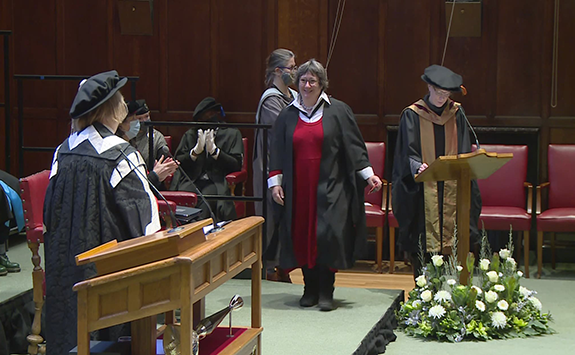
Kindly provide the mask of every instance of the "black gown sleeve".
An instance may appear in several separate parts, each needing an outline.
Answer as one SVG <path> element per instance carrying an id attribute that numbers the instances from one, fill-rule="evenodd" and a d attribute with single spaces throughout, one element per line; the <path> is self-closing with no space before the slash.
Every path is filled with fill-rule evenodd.
<path id="1" fill-rule="evenodd" d="M 216 145 L 220 150 L 218 158 L 214 160 L 213 164 L 226 175 L 233 172 L 240 171 L 242 167 L 243 153 L 244 155 L 241 133 L 238 129 L 225 129 L 225 134 L 223 134 L 221 139 L 216 135 Z M 222 144 L 221 148 L 218 144 Z"/>
<path id="2" fill-rule="evenodd" d="M 180 163 L 180 167 L 185 170 L 186 174 L 194 181 L 198 178 L 203 170 L 203 167 L 206 161 L 206 157 L 205 150 L 202 154 L 198 155 L 196 161 L 192 160 L 190 153 L 191 149 L 195 147 L 197 140 L 197 129 L 193 128 L 185 133 L 181 141 L 176 153 L 176 158 Z"/>

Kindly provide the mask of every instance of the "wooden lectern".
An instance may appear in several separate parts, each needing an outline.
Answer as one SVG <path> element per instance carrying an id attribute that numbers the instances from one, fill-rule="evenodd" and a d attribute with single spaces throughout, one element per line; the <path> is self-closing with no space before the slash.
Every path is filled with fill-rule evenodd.
<path id="1" fill-rule="evenodd" d="M 245 269 L 251 267 L 252 271 L 251 297 L 252 301 L 251 327 L 237 336 L 220 354 L 238 354 L 251 353 L 255 348 L 260 355 L 261 343 L 260 335 L 263 329 L 261 323 L 261 230 L 264 219 L 256 216 L 234 221 L 225 226 L 224 230 L 204 236 L 201 228 L 212 221 L 206 220 L 183 226 L 170 231 L 101 246 L 78 256 L 77 263 L 95 262 L 99 276 L 75 284 L 74 289 L 78 294 L 78 355 L 89 355 L 89 332 L 127 322 L 132 322 L 132 355 L 155 355 L 157 331 L 151 318 L 160 313 L 166 313 L 166 324 L 174 323 L 173 310 L 181 308 L 181 354 L 191 354 L 194 309 L 192 305 L 203 298 L 210 292 Z M 158 253 L 165 258 L 157 261 Z"/>
<path id="2" fill-rule="evenodd" d="M 493 153 L 480 149 L 474 152 L 450 156 L 440 156 L 425 170 L 420 174 L 416 175 L 415 182 L 440 181 L 457 180 L 457 210 L 458 258 L 463 268 L 460 279 L 460 284 L 467 284 L 468 275 L 468 271 L 466 267 L 466 259 L 470 250 L 469 237 L 470 215 L 469 215 L 471 199 L 470 193 L 472 179 L 483 179 L 487 178 L 513 158 L 513 154 L 509 153 Z"/>

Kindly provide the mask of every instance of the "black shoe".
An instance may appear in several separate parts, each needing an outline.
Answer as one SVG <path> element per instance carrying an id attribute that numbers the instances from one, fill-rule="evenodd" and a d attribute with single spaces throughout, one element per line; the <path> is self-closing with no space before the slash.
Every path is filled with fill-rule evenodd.
<path id="1" fill-rule="evenodd" d="M 333 298 L 335 277 L 335 273 L 331 271 L 327 268 L 321 268 L 319 275 L 319 286 L 320 284 L 319 293 L 319 298 L 318 305 L 321 311 L 331 311 L 336 308 L 334 302 Z"/>
<path id="2" fill-rule="evenodd" d="M 20 265 L 17 263 L 11 262 L 8 257 L 7 254 L 0 254 L 0 266 L 3 266 L 7 271 L 8 272 L 20 272 L 21 270 Z"/>
<path id="3" fill-rule="evenodd" d="M 7 270 L 4 266 L 0 265 L 0 276 L 4 276 L 7 275 L 8 271 Z"/>
<path id="4" fill-rule="evenodd" d="M 299 302 L 300 306 L 305 307 L 310 307 L 314 306 L 318 304 L 319 296 L 319 292 L 318 273 L 317 268 L 311 269 L 303 266 L 302 271 L 304 278 L 304 293 Z"/>

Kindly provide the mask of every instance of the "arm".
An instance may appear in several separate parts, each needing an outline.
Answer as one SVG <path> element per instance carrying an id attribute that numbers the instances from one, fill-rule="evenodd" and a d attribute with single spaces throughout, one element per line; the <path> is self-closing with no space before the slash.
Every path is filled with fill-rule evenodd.
<path id="1" fill-rule="evenodd" d="M 242 169 L 242 159 L 244 154 L 241 133 L 238 129 L 228 129 L 220 130 L 221 133 L 216 135 L 216 145 L 219 149 L 218 155 L 212 155 L 210 159 L 214 159 L 213 164 L 221 171 L 226 175 L 232 172 L 239 171 Z"/>
<path id="2" fill-rule="evenodd" d="M 275 123 L 280 113 L 284 107 L 284 105 L 281 98 L 277 96 L 269 96 L 264 102 L 261 109 L 260 114 L 260 122 L 263 124 L 268 124 L 272 125 L 272 128 L 268 130 L 268 151 L 267 153 L 268 165 L 270 160 L 271 150 L 274 133 Z"/>
<path id="3" fill-rule="evenodd" d="M 193 181 L 197 179 L 202 172 L 203 166 L 206 160 L 206 155 L 202 154 L 198 155 L 194 161 L 189 152 L 195 147 L 197 140 L 197 130 L 193 128 L 186 132 L 182 138 L 175 155 L 177 161 L 179 161 L 181 166 Z"/>
<path id="4" fill-rule="evenodd" d="M 284 159 L 284 154 L 286 147 L 285 137 L 286 121 L 288 115 L 287 110 L 283 110 L 278 117 L 275 123 L 272 143 L 270 151 L 270 163 L 268 183 L 268 187 L 272 189 L 272 197 L 275 202 L 283 206 L 285 197 L 282 185 L 283 181 Z"/>

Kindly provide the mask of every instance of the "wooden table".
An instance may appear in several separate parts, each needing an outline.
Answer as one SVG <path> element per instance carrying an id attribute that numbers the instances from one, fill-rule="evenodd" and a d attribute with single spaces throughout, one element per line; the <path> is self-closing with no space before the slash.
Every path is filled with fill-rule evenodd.
<path id="1" fill-rule="evenodd" d="M 252 268 L 252 283 L 251 294 L 252 304 L 251 327 L 231 343 L 221 354 L 250 354 L 255 347 L 260 355 L 261 341 L 261 263 L 261 230 L 264 219 L 256 216 L 242 219 L 228 224 L 223 231 L 208 235 L 208 240 L 173 257 L 101 276 L 78 283 L 73 287 L 78 293 L 78 355 L 89 355 L 89 332 L 127 322 L 132 322 L 132 354 L 145 355 L 155 354 L 156 344 L 156 328 L 150 325 L 150 317 L 181 308 L 181 354 L 191 354 L 191 337 L 194 317 L 193 304 L 246 268 Z"/>

